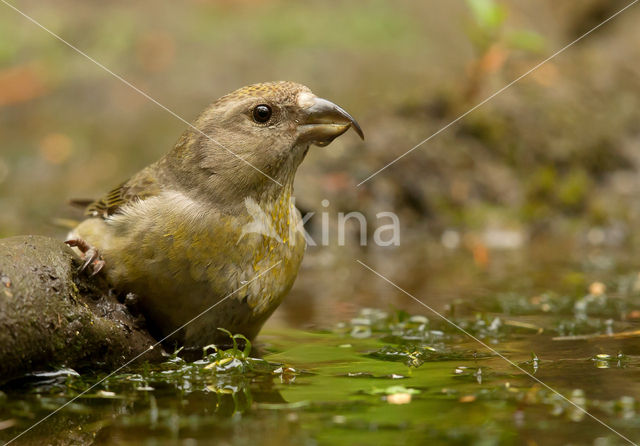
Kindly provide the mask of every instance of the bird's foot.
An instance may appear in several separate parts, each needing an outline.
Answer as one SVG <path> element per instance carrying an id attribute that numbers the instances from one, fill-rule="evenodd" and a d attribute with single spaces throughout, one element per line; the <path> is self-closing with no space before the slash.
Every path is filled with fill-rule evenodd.
<path id="1" fill-rule="evenodd" d="M 97 248 L 94 247 L 82 239 L 78 238 L 75 238 L 64 241 L 69 246 L 78 248 L 82 254 L 81 257 L 83 263 L 78 270 L 83 273 L 89 266 L 91 270 L 91 276 L 98 274 L 103 269 L 105 262 L 102 258 Z"/>

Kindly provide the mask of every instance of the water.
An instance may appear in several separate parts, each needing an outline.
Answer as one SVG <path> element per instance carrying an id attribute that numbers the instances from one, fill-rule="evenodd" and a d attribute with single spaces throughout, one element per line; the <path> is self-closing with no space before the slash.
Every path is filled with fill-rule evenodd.
<path id="1" fill-rule="evenodd" d="M 18 439 L 14 444 L 211 444 L 344 445 L 445 444 L 609 445 L 628 444 L 617 432 L 635 442 L 640 442 L 640 348 L 638 327 L 640 318 L 640 286 L 637 264 L 621 252 L 590 252 L 575 250 L 568 256 L 530 261 L 531 251 L 501 255 L 500 268 L 470 269 L 466 272 L 477 279 L 475 292 L 470 292 L 467 281 L 454 282 L 469 260 L 445 260 L 451 271 L 448 295 L 421 287 L 410 289 L 460 327 L 487 345 L 489 349 L 413 301 L 403 308 L 363 309 L 340 313 L 342 319 L 318 322 L 315 329 L 301 329 L 285 317 L 276 318 L 262 333 L 253 351 L 208 352 L 204 359 L 189 364 L 174 356 L 162 364 L 139 366 L 109 378 Z M 0 411 L 0 440 L 9 440 L 105 376 L 84 371 L 80 376 L 68 372 L 30 378 L 5 388 Z M 404 301 L 392 287 L 369 278 L 378 296 L 387 293 L 395 303 Z M 446 277 L 439 276 L 430 286 L 445 288 Z M 314 314 L 304 313 L 300 324 L 314 319 Z"/>

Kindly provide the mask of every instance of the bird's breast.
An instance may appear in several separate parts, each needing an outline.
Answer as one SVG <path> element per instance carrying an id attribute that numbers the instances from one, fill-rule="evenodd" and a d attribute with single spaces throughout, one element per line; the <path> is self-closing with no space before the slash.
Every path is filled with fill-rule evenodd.
<path id="1" fill-rule="evenodd" d="M 123 227 L 116 231 L 121 234 L 121 240 L 110 254 L 117 257 L 114 261 L 123 267 L 117 269 L 117 281 L 141 283 L 155 295 L 165 294 L 165 290 L 182 294 L 187 301 L 213 300 L 234 292 L 234 298 L 243 298 L 255 312 L 267 311 L 274 305 L 278 305 L 294 281 L 306 246 L 300 225 L 301 217 L 288 194 L 275 199 L 262 201 L 246 198 L 241 212 L 232 214 L 201 208 L 182 199 L 160 200 L 155 204 L 163 209 L 139 210 L 137 214 L 129 214 L 114 223 Z M 147 215 L 163 215 L 162 219 L 150 219 Z"/>
<path id="2" fill-rule="evenodd" d="M 254 326 L 258 328 L 280 303 L 293 284 L 306 246 L 300 223 L 301 217 L 289 196 L 267 201 L 244 199 L 242 212 L 224 213 L 190 201 L 181 196 L 165 195 L 160 197 L 141 201 L 122 214 L 105 222 L 86 223 L 77 228 L 79 235 L 101 250 L 106 261 L 108 278 L 119 288 L 136 293 L 152 322 L 164 332 L 176 328 L 213 305 L 220 303 L 215 309 L 199 319 L 202 327 L 226 327 L 232 331 L 249 333 Z M 194 328 L 193 336 L 199 336 Z"/>

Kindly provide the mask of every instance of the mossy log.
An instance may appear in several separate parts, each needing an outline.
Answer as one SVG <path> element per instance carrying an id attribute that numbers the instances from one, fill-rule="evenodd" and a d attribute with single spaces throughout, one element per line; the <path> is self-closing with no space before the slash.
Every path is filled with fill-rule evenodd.
<path id="1" fill-rule="evenodd" d="M 41 236 L 19 236 L 0 240 L 0 383 L 35 372 L 50 370 L 64 366 L 76 369 L 115 369 L 149 348 L 155 341 L 129 312 L 126 306 L 120 303 L 101 279 L 78 273 L 79 259 L 70 248 L 60 241 Z M 160 349 L 154 349 L 141 356 L 140 360 L 157 361 L 161 356 Z"/>

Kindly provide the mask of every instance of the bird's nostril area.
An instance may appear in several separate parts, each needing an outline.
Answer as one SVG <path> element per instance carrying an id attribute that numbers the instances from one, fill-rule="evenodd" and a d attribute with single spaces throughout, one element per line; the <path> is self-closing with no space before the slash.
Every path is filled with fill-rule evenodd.
<path id="1" fill-rule="evenodd" d="M 309 92 L 303 92 L 298 95 L 297 100 L 298 105 L 301 109 L 305 109 L 314 105 L 315 100 L 317 97 L 313 94 Z"/>

